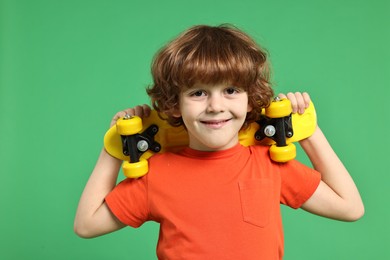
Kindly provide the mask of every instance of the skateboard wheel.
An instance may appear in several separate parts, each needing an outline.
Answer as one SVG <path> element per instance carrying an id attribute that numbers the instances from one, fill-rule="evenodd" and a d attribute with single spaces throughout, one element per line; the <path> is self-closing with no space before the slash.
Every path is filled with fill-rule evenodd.
<path id="1" fill-rule="evenodd" d="M 284 117 L 289 116 L 292 112 L 291 102 L 287 99 L 282 99 L 280 100 L 271 102 L 270 106 L 265 109 L 265 115 L 270 118 L 280 118 Z"/>
<path id="2" fill-rule="evenodd" d="M 276 162 L 286 162 L 291 160 L 295 158 L 296 156 L 296 148 L 294 144 L 292 143 L 290 143 L 286 145 L 288 146 L 282 146 L 272 145 L 269 150 L 271 159 Z"/>
<path id="3" fill-rule="evenodd" d="M 137 116 L 133 116 L 133 117 L 127 119 L 127 118 L 119 118 L 116 124 L 117 133 L 120 135 L 126 136 L 133 135 L 139 133 L 142 129 L 142 120 L 141 118 Z"/>
<path id="4" fill-rule="evenodd" d="M 127 161 L 124 161 L 122 168 L 124 175 L 129 178 L 137 178 L 141 177 L 147 173 L 148 171 L 148 163 L 146 159 L 141 159 L 139 162 L 131 163 Z"/>

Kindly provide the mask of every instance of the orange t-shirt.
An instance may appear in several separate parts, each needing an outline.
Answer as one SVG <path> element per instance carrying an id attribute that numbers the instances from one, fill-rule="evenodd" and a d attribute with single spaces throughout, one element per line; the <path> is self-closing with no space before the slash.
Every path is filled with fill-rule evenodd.
<path id="1" fill-rule="evenodd" d="M 239 144 L 225 151 L 209 152 L 198 151 L 187 148 L 178 154 L 170 153 L 157 154 L 149 159 L 149 173 L 140 179 L 127 179 L 118 184 L 106 198 L 106 203 L 117 218 L 126 225 L 138 227 L 148 220 L 160 223 L 160 233 L 157 248 L 158 259 L 235 259 L 281 259 L 283 255 L 283 234 L 280 207 L 281 203 L 297 209 L 315 192 L 320 180 L 320 174 L 312 169 L 294 160 L 284 164 L 274 163 L 269 159 L 267 147 L 259 146 L 244 147 Z"/>

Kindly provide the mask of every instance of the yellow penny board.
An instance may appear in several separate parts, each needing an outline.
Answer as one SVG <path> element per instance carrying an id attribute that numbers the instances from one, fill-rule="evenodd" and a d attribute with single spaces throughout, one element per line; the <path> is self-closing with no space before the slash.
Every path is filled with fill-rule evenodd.
<path id="1" fill-rule="evenodd" d="M 310 136 L 314 133 L 317 123 L 316 113 L 313 103 L 310 103 L 309 107 L 305 110 L 304 114 L 292 114 L 291 118 L 293 131 L 294 133 L 292 137 L 286 139 L 286 146 L 282 147 L 277 147 L 275 141 L 267 137 L 259 141 L 255 139 L 256 132 L 260 127 L 258 123 L 254 122 L 247 128 L 239 132 L 239 141 L 243 146 L 256 145 L 267 145 L 271 146 L 270 153 L 271 159 L 278 162 L 285 162 L 295 157 L 295 147 L 292 143 L 302 140 Z M 156 111 L 152 110 L 150 116 L 141 120 L 140 131 L 134 130 L 138 133 L 143 133 L 147 128 L 153 124 L 158 126 L 159 129 L 153 139 L 161 145 L 161 150 L 158 152 L 164 152 L 169 151 L 174 152 L 188 146 L 188 136 L 187 132 L 183 126 L 178 127 L 174 127 L 168 124 L 165 120 L 161 119 Z M 104 146 L 107 152 L 114 157 L 124 161 L 129 165 L 138 164 L 138 162 L 131 162 L 129 156 L 123 154 L 121 135 L 118 133 L 119 125 L 125 118 L 118 119 L 117 125 L 110 128 L 106 133 L 104 137 Z M 140 161 L 143 161 L 143 171 L 138 170 L 138 165 L 124 174 L 128 177 L 139 177 L 147 173 L 147 164 L 146 160 L 155 153 L 147 149 L 140 157 Z M 279 118 L 279 111 L 281 105 L 280 101 L 274 101 L 264 112 L 265 117 L 271 115 L 272 118 Z M 283 105 L 287 105 L 291 109 L 290 102 L 285 99 Z"/>

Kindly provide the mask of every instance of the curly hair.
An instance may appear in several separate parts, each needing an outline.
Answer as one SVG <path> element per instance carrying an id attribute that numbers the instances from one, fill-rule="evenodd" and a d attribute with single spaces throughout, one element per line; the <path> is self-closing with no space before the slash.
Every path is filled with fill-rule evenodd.
<path id="1" fill-rule="evenodd" d="M 153 80 L 153 84 L 147 88 L 147 93 L 151 99 L 153 108 L 158 111 L 160 115 L 164 114 L 169 123 L 174 126 L 183 125 L 182 118 L 172 117 L 173 111 L 179 108 L 179 98 L 182 91 L 198 83 L 207 84 L 230 84 L 244 89 L 248 95 L 248 104 L 253 108 L 247 115 L 244 126 L 258 119 L 263 108 L 268 106 L 274 94 L 270 82 L 270 75 L 266 52 L 260 48 L 252 38 L 242 31 L 230 25 L 211 26 L 199 25 L 190 28 L 159 50 L 153 60 L 151 69 Z"/>

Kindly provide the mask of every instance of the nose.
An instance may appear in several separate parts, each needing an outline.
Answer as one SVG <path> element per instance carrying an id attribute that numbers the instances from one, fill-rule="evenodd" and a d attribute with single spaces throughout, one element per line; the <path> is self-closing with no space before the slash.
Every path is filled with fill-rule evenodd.
<path id="1" fill-rule="evenodd" d="M 210 113 L 214 113 L 223 112 L 225 109 L 224 97 L 220 95 L 216 94 L 212 95 L 209 95 L 207 107 L 207 112 Z"/>

